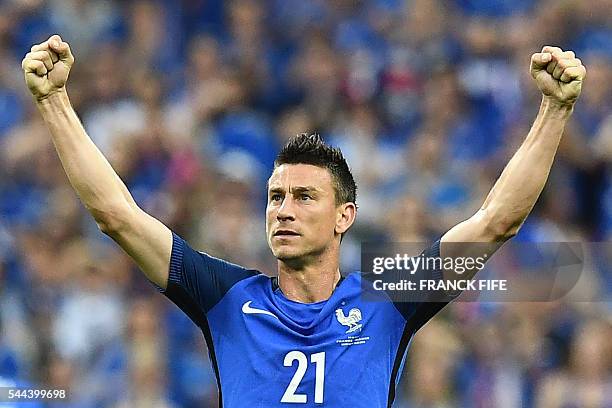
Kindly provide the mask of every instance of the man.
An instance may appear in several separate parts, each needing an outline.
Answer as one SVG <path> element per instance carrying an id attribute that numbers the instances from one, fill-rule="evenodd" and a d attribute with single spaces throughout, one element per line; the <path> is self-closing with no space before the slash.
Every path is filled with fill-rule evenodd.
<path id="1" fill-rule="evenodd" d="M 418 329 L 444 306 L 444 302 L 393 302 L 382 292 L 380 301 L 370 302 L 361 299 L 361 276 L 357 272 L 342 278 L 339 269 L 339 253 L 342 236 L 351 228 L 356 216 L 356 184 L 340 151 L 325 145 L 317 135 L 295 137 L 278 155 L 268 186 L 266 226 L 268 244 L 278 261 L 278 277 L 271 279 L 257 271 L 234 265 L 192 249 L 187 243 L 138 207 L 123 183 L 87 135 L 70 104 L 65 86 L 74 59 L 67 43 L 56 35 L 33 47 L 22 61 L 26 82 L 51 133 L 55 147 L 72 186 L 101 229 L 113 239 L 134 259 L 150 281 L 189 315 L 205 334 L 218 384 L 222 407 L 326 406 L 331 407 L 390 407 L 408 344 Z M 516 233 L 535 203 L 545 183 L 565 125 L 579 95 L 586 70 L 572 52 L 546 46 L 531 58 L 531 73 L 543 95 L 541 106 L 533 127 L 480 208 L 472 217 L 452 228 L 425 252 L 428 257 L 466 256 L 476 254 L 472 245 L 450 245 L 454 243 L 490 243 L 496 247 Z M 431 270 L 431 279 L 452 278 L 452 271 Z"/>

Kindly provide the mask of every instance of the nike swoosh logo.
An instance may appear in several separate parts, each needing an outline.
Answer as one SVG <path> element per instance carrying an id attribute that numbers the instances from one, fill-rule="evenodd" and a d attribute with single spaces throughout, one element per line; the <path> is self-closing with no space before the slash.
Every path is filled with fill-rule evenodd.
<path id="1" fill-rule="evenodd" d="M 243 304 L 242 308 L 242 312 L 246 314 L 262 314 L 271 316 L 277 319 L 278 319 L 278 317 L 272 313 L 266 310 L 261 309 L 253 308 L 249 305 L 253 302 L 252 301 L 248 301 Z"/>

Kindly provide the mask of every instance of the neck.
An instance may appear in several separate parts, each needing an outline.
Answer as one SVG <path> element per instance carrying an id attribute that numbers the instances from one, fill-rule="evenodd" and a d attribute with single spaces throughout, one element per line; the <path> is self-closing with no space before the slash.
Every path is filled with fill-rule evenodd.
<path id="1" fill-rule="evenodd" d="M 278 260 L 278 284 L 284 295 L 289 299 L 297 302 L 306 303 L 313 303 L 326 300 L 330 297 L 334 290 L 340 279 L 339 262 L 338 254 L 321 254 L 316 260 L 297 266 L 289 262 Z"/>

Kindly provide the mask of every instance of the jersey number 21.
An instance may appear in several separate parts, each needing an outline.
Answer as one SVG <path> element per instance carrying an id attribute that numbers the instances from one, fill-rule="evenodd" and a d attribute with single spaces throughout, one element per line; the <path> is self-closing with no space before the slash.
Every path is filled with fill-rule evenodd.
<path id="1" fill-rule="evenodd" d="M 281 400 L 284 403 L 307 403 L 307 394 L 295 394 L 307 370 L 308 362 L 307 356 L 302 351 L 291 351 L 284 357 L 284 366 L 289 367 L 293 366 L 293 362 L 297 360 L 298 364 L 297 368 Z M 315 366 L 315 380 L 314 403 L 323 403 L 324 397 L 324 385 L 325 363 L 325 352 L 321 352 L 310 355 L 310 360 Z"/>

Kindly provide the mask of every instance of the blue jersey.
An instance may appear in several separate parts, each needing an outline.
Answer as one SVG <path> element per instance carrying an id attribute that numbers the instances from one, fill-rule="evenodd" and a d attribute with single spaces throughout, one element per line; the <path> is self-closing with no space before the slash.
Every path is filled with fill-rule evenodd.
<path id="1" fill-rule="evenodd" d="M 219 388 L 220 406 L 225 408 L 246 407 L 359 407 L 370 408 L 391 406 L 410 340 L 421 326 L 443 307 L 446 303 L 394 303 L 383 293 L 379 302 L 362 298 L 361 273 L 352 273 L 342 279 L 328 300 L 307 305 L 287 299 L 279 288 L 276 279 L 194 250 L 177 235 L 173 235 L 173 245 L 167 289 L 163 293 L 183 310 L 201 329 L 205 337 Z M 428 256 L 439 256 L 439 241 L 426 251 Z"/>

